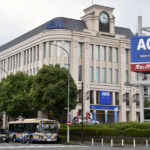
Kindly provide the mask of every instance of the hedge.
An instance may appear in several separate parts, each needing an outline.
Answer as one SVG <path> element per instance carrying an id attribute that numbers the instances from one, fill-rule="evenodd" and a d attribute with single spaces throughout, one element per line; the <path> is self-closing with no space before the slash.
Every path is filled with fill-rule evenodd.
<path id="1" fill-rule="evenodd" d="M 120 131 L 116 129 L 112 128 L 104 128 L 100 129 L 101 128 L 97 129 L 96 136 L 119 136 L 120 135 Z"/>

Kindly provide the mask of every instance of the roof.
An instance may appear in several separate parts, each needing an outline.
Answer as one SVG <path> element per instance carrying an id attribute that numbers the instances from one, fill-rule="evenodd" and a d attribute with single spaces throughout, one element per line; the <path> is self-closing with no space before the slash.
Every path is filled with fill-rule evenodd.
<path id="1" fill-rule="evenodd" d="M 46 30 L 47 24 L 49 22 L 56 22 L 62 20 L 64 21 L 63 29 L 75 30 L 82 31 L 85 29 L 87 29 L 87 27 L 84 21 L 83 20 L 69 19 L 71 18 L 57 17 L 59 18 L 55 18 L 47 22 L 32 30 L 24 34 L 9 42 L 1 46 L 0 47 L 0 51 L 2 51 L 7 49 L 11 47 L 28 39 Z M 130 29 L 118 27 L 115 27 L 115 33 L 118 34 L 122 34 L 126 36 L 128 38 L 129 38 L 133 35 Z M 59 26 L 60 25 L 56 26 L 59 27 Z M 51 25 L 53 25 L 52 23 Z"/>

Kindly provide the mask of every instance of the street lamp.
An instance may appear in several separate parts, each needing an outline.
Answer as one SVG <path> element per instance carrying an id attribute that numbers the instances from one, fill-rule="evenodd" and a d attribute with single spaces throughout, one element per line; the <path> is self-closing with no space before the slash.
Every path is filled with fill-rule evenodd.
<path id="1" fill-rule="evenodd" d="M 64 48 L 56 44 L 49 43 L 51 44 L 49 45 L 53 45 L 60 48 L 67 53 L 68 57 L 68 97 L 67 106 L 68 104 L 67 109 L 67 122 L 69 122 L 69 109 L 70 95 L 70 66 L 69 68 L 70 57 L 69 52 Z M 70 136 L 69 133 L 69 126 L 67 126 L 67 143 L 69 143 Z"/>

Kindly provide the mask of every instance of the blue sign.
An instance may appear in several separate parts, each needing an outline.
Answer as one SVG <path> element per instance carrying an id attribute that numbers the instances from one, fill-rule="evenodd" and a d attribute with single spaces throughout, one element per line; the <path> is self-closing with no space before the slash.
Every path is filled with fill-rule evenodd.
<path id="1" fill-rule="evenodd" d="M 52 29 L 64 29 L 64 20 L 53 20 L 46 23 L 46 28 L 47 30 Z"/>
<path id="2" fill-rule="evenodd" d="M 118 112 L 115 108 L 114 115 L 114 123 L 117 123 L 117 112 Z"/>
<path id="3" fill-rule="evenodd" d="M 150 64 L 150 36 L 134 36 L 136 37 L 132 37 L 131 40 L 131 63 L 147 63 L 149 62 Z"/>
<path id="4" fill-rule="evenodd" d="M 90 109 L 104 110 L 117 110 L 115 109 L 120 110 L 120 107 L 118 106 L 108 106 L 94 105 L 90 105 Z"/>
<path id="5" fill-rule="evenodd" d="M 111 96 L 111 92 L 105 91 L 100 91 L 100 104 L 107 105 L 111 105 L 111 101 L 112 97 Z"/>

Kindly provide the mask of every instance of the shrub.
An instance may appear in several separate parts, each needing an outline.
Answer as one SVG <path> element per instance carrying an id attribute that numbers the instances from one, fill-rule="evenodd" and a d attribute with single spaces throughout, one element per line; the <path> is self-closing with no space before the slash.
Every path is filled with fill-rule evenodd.
<path id="1" fill-rule="evenodd" d="M 67 133 L 67 128 L 60 128 L 58 131 L 58 135 L 65 135 L 66 137 Z"/>
<path id="2" fill-rule="evenodd" d="M 98 130 L 97 128 L 97 132 L 96 135 L 99 136 L 119 136 L 120 135 L 120 131 L 114 128 L 99 128 Z"/>
<path id="3" fill-rule="evenodd" d="M 135 128 L 129 128 L 124 130 L 122 133 L 123 136 L 128 136 L 128 137 L 147 137 L 148 136 L 148 133 L 150 133 L 150 131 L 146 129 L 135 129 Z M 149 131 L 149 132 L 148 132 Z"/>
<path id="4" fill-rule="evenodd" d="M 58 135 L 58 141 L 56 142 L 61 143 L 63 143 L 67 141 L 67 137 L 66 136 Z"/>

